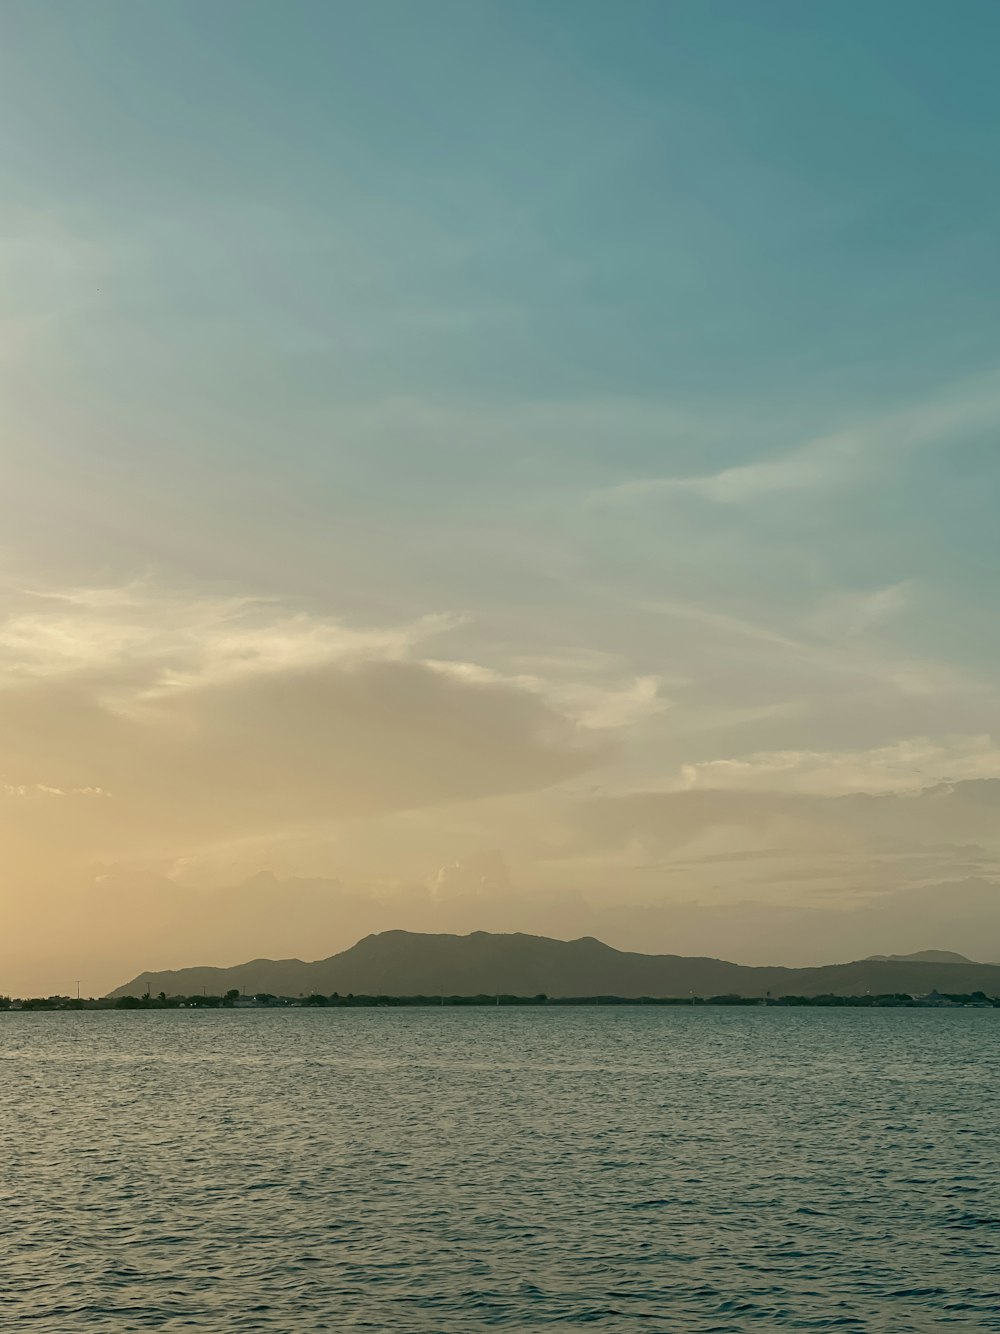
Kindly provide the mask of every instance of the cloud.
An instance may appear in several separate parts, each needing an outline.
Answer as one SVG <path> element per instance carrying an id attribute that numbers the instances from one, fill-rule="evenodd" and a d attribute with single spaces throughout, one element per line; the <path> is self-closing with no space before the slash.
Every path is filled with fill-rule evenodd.
<path id="1" fill-rule="evenodd" d="M 682 766 L 685 787 L 702 789 L 775 790 L 836 794 L 915 791 L 946 778 L 951 780 L 1000 777 L 1000 749 L 989 735 L 938 738 L 913 738 L 868 750 L 840 752 L 784 751 L 763 752 L 735 759 L 718 759 Z"/>
<path id="2" fill-rule="evenodd" d="M 4 796 L 30 799 L 36 797 L 59 796 L 110 797 L 110 794 L 105 789 L 92 786 L 71 788 L 67 789 L 43 783 L 28 784 L 4 784 L 0 789 Z"/>
<path id="3" fill-rule="evenodd" d="M 581 681 L 551 676 L 547 679 L 535 674 L 522 672 L 509 675 L 477 664 L 459 661 L 432 661 L 428 665 L 445 674 L 462 680 L 509 685 L 537 695 L 582 726 L 597 732 L 629 728 L 669 709 L 673 703 L 663 692 L 664 678 L 654 673 L 624 679 Z"/>
<path id="4" fill-rule="evenodd" d="M 603 754 L 592 733 L 533 690 L 485 672 L 444 672 L 413 655 L 424 639 L 452 627 L 455 618 L 429 617 L 397 628 L 361 630 L 245 599 L 199 599 L 189 603 L 135 586 L 117 596 L 70 593 L 42 599 L 43 610 L 19 604 L 0 625 L 6 672 L 0 684 L 0 791 L 13 800 L 6 822 L 24 865 L 43 862 L 59 850 L 103 857 L 178 855 L 194 848 L 247 835 L 333 825 L 346 819 L 547 787 L 599 763 Z M 107 794 L 114 800 L 71 803 L 69 799 Z M 60 797 L 58 816 L 38 797 Z"/>
<path id="5" fill-rule="evenodd" d="M 481 899 L 491 896 L 500 898 L 510 890 L 510 874 L 505 859 L 498 850 L 472 854 L 463 860 L 449 863 L 440 867 L 432 880 L 431 889 L 434 898 L 438 900 L 471 896 Z"/>
<path id="6" fill-rule="evenodd" d="M 598 761 L 599 751 L 567 720 L 528 693 L 505 686 L 461 682 L 416 663 L 371 662 L 276 672 L 193 688 L 126 709 L 104 705 L 87 687 L 57 688 L 44 681 L 0 693 L 0 721 L 6 741 L 3 765 L 8 789 L 19 793 L 110 791 L 117 795 L 98 813 L 90 809 L 78 832 L 83 843 L 105 857 L 123 849 L 230 837 L 242 830 L 279 829 L 492 794 L 543 787 L 575 775 Z"/>
<path id="7" fill-rule="evenodd" d="M 759 786 L 745 789 L 711 787 L 592 796 L 569 802 L 564 809 L 565 834 L 550 846 L 552 859 L 570 862 L 577 883 L 591 883 L 587 868 L 618 866 L 619 882 L 635 886 L 637 875 L 645 874 L 649 885 L 669 877 L 690 896 L 702 892 L 731 903 L 753 885 L 755 894 L 801 902 L 821 894 L 835 902 L 979 869 L 990 870 L 1000 866 L 1000 776 L 932 784 L 914 791 L 852 792 L 779 791 Z"/>
<path id="8" fill-rule="evenodd" d="M 856 638 L 881 625 L 905 607 L 912 587 L 911 583 L 898 583 L 888 586 L 866 590 L 842 590 L 831 594 L 822 601 L 807 618 L 807 626 L 822 637 L 836 642 Z"/>
<path id="9" fill-rule="evenodd" d="M 688 476 L 656 476 L 629 480 L 614 487 L 604 495 L 624 501 L 649 499 L 670 494 L 695 495 L 721 505 L 742 505 L 775 495 L 849 485 L 913 449 L 950 443 L 973 429 L 996 425 L 1000 418 L 1000 378 L 995 374 L 955 387 L 941 397 L 811 440 L 783 454 L 725 468 L 713 473 Z"/>
<path id="10" fill-rule="evenodd" d="M 712 474 L 687 477 L 653 477 L 620 484 L 613 493 L 621 499 L 640 499 L 671 492 L 693 494 L 720 504 L 737 504 L 750 502 L 762 496 L 831 484 L 850 476 L 863 456 L 860 440 L 853 435 L 842 435 L 816 442 L 773 460 L 766 460 L 724 469 Z"/>
<path id="11" fill-rule="evenodd" d="M 286 610 L 274 601 L 241 596 L 186 596 L 154 587 L 150 581 L 137 581 L 121 587 L 42 590 L 8 589 L 0 605 L 0 652 L 4 661 L 0 682 L 41 678 L 66 679 L 86 673 L 144 679 L 146 690 L 157 694 L 250 675 L 305 668 L 335 661 L 343 663 L 407 658 L 416 646 L 461 624 L 463 617 L 435 613 L 395 627 L 353 628 L 339 620 Z"/>

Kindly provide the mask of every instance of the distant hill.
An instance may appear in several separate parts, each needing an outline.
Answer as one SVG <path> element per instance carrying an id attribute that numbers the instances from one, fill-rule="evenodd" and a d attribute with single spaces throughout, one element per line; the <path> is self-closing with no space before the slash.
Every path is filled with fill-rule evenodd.
<path id="1" fill-rule="evenodd" d="M 621 952 L 591 937 L 567 941 L 520 934 L 501 935 L 478 932 L 462 936 L 389 931 L 369 936 L 343 952 L 316 962 L 259 959 L 230 968 L 199 967 L 167 972 L 144 973 L 109 994 L 113 995 L 223 993 L 233 987 L 248 994 L 264 992 L 289 996 L 318 994 L 457 995 L 497 994 L 566 996 L 685 997 L 737 993 L 746 996 L 888 993 L 967 992 L 978 990 L 1000 996 L 1000 966 L 973 964 L 959 956 L 873 959 L 816 968 L 748 967 L 710 958 Z"/>
<path id="2" fill-rule="evenodd" d="M 927 950 L 903 955 L 870 955 L 862 962 L 917 962 L 951 964 L 975 964 L 972 960 L 956 952 L 933 950 Z"/>

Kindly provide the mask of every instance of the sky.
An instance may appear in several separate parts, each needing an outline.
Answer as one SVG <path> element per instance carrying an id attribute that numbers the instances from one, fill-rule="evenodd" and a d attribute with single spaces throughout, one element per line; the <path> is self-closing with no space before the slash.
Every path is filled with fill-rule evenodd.
<path id="1" fill-rule="evenodd" d="M 266 956 L 325 957 L 372 930 L 519 930 L 600 937 L 619 947 L 796 965 L 936 947 L 1000 961 L 1000 622 L 994 612 L 1000 561 L 1000 312 L 1000 87 L 994 75 L 1000 11 L 992 1 L 802 4 L 800 0 L 422 0 L 215 0 L 0 0 L 0 913 L 0 992 L 99 994 L 141 971 Z"/>

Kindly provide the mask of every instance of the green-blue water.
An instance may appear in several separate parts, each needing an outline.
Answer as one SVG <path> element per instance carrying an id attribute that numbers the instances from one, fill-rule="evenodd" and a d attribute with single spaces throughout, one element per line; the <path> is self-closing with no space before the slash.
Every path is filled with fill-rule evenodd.
<path id="1" fill-rule="evenodd" d="M 2 1127 L 0 1298 L 7 1328 L 59 1332 L 388 1330 L 469 1333 L 486 1327 L 706 1333 L 836 1329 L 873 1331 L 1000 1330 L 1000 1011 L 863 1011 L 698 1009 L 444 1010 L 0 1014 L 0 1123 Z"/>

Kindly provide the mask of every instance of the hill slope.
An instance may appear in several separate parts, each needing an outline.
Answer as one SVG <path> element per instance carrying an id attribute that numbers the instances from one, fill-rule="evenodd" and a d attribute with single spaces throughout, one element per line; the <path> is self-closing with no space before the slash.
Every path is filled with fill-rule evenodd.
<path id="1" fill-rule="evenodd" d="M 868 960 L 816 968 L 748 967 L 710 958 L 624 953 L 589 937 L 568 942 L 523 934 L 497 935 L 481 932 L 461 936 L 389 931 L 366 937 L 348 950 L 318 962 L 259 959 L 230 968 L 191 968 L 170 972 L 144 973 L 112 992 L 112 996 L 166 993 L 188 995 L 204 990 L 216 995 L 233 988 L 251 994 L 261 992 L 295 996 L 313 993 L 421 995 L 538 994 L 557 996 L 706 996 L 735 993 L 747 996 L 887 993 L 968 992 L 978 990 L 1000 995 L 1000 965 L 909 960 Z"/>
<path id="2" fill-rule="evenodd" d="M 862 962 L 918 962 L 971 964 L 975 962 L 964 955 L 951 951 L 926 950 L 910 954 L 902 955 L 875 955 L 869 956 Z"/>

